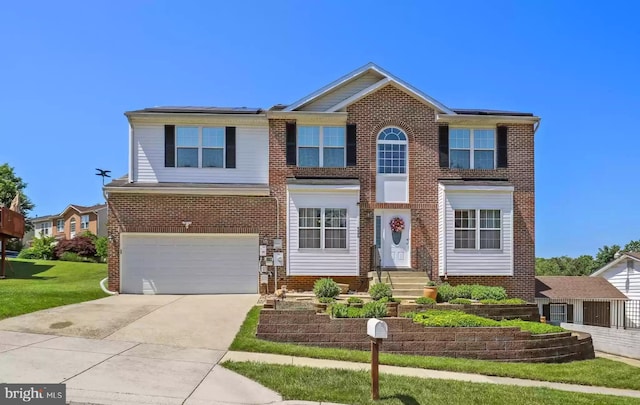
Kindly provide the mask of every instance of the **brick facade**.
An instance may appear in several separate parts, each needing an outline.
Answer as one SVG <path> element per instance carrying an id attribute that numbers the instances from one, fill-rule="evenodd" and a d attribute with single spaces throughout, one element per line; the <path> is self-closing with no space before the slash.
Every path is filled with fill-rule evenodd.
<path id="1" fill-rule="evenodd" d="M 441 168 L 438 162 L 438 127 L 435 110 L 423 102 L 392 86 L 388 85 L 347 107 L 347 123 L 357 125 L 357 166 L 341 168 L 302 168 L 286 165 L 286 120 L 269 119 L 269 177 L 271 196 L 277 198 L 279 210 L 279 235 L 283 240 L 283 250 L 286 256 L 287 177 L 357 178 L 360 182 L 360 275 L 356 277 L 335 277 L 336 281 L 349 284 L 352 289 L 366 290 L 368 286 L 367 274 L 370 270 L 370 250 L 374 237 L 374 210 L 386 208 L 411 209 L 412 267 L 427 270 L 433 280 L 438 277 L 438 179 L 501 179 L 510 181 L 514 187 L 514 277 L 448 277 L 450 283 L 474 283 L 505 286 L 509 295 L 533 302 L 535 257 L 534 236 L 534 152 L 532 124 L 508 124 L 508 167 L 491 170 L 465 170 Z M 116 194 L 109 195 L 109 235 L 116 235 L 121 232 L 186 232 L 180 223 L 186 218 L 198 218 L 198 222 L 206 225 L 190 228 L 187 232 L 232 232 L 240 228 L 250 229 L 269 239 L 276 237 L 275 210 L 275 199 L 267 197 L 240 197 Z M 405 204 L 376 203 L 376 139 L 380 130 L 388 126 L 397 126 L 407 133 L 409 160 L 409 202 Z M 310 290 L 317 277 L 304 276 L 288 277 L 282 270 L 277 285 L 286 284 L 289 289 Z M 110 245 L 109 271 L 111 288 L 116 290 L 119 283 L 118 241 Z"/>

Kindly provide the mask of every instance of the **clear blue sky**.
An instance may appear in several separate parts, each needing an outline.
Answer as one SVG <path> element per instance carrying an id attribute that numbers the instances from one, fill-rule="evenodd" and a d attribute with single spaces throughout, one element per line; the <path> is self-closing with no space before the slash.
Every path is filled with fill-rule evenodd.
<path id="1" fill-rule="evenodd" d="M 37 206 L 33 214 L 44 215 L 61 211 L 69 203 L 88 205 L 102 201 L 101 179 L 93 174 L 96 167 L 109 169 L 118 176 L 126 174 L 128 126 L 123 111 L 158 105 L 203 105 L 268 107 L 277 103 L 290 103 L 371 60 L 449 106 L 461 108 L 489 108 L 531 111 L 543 118 L 536 136 L 537 256 L 595 254 L 599 246 L 640 239 L 640 190 L 636 181 L 640 159 L 640 129 L 635 119 L 640 113 L 640 41 L 639 6 L 596 2 L 543 2 L 343 1 L 200 1 L 3 2 L 0 6 L 0 163 L 9 162 L 28 184 L 27 193 Z"/>

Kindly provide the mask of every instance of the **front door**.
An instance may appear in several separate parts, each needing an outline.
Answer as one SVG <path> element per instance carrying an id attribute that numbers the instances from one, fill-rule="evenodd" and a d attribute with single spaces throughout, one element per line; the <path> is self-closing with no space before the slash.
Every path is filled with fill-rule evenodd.
<path id="1" fill-rule="evenodd" d="M 375 213 L 375 219 L 376 245 L 378 246 L 381 258 L 381 266 L 384 268 L 407 268 L 411 267 L 410 247 L 411 233 L 411 215 L 410 210 L 377 210 Z"/>

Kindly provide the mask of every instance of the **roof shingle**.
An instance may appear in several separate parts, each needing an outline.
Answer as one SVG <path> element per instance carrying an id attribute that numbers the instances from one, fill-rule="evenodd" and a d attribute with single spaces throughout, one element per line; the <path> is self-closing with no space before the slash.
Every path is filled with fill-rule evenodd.
<path id="1" fill-rule="evenodd" d="M 535 283 L 535 298 L 563 299 L 628 299 L 625 295 L 617 289 L 605 279 L 600 277 L 572 276 L 537 276 Z"/>

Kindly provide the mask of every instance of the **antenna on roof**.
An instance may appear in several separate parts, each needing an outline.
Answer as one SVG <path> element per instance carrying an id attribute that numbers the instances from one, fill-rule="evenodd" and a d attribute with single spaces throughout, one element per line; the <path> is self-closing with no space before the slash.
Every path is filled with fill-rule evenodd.
<path id="1" fill-rule="evenodd" d="M 112 171 L 108 170 L 105 170 L 96 168 L 97 173 L 94 173 L 98 176 L 100 176 L 102 177 L 103 187 L 105 183 L 105 178 L 109 178 L 112 177 L 108 174 Z"/>

